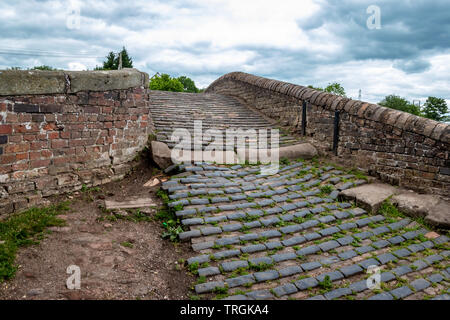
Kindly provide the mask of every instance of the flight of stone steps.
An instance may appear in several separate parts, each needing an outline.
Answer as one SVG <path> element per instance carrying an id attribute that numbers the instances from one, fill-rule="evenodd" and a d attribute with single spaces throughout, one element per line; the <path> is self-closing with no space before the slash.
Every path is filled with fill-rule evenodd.
<path id="1" fill-rule="evenodd" d="M 198 128 L 194 130 L 195 121 L 202 121 L 202 126 L 201 130 L 204 135 L 206 131 L 211 129 L 220 130 L 223 142 L 215 143 L 214 138 L 210 140 L 204 139 L 200 142 L 203 150 L 212 142 L 217 145 L 221 145 L 226 151 L 226 129 L 258 130 L 267 129 L 267 143 L 269 148 L 271 144 L 271 133 L 270 129 L 276 129 L 271 123 L 255 112 L 249 109 L 232 97 L 216 94 L 203 94 L 181 93 L 158 91 L 150 91 L 150 108 L 152 117 L 156 130 L 157 140 L 166 143 L 171 149 L 178 143 L 171 140 L 171 135 L 175 129 L 187 129 L 190 133 L 192 138 L 191 145 L 191 150 L 194 150 L 194 133 L 200 132 Z M 293 145 L 299 143 L 298 139 L 286 134 L 279 132 L 279 147 Z M 258 144 L 258 138 L 248 137 L 244 137 L 248 147 L 252 143 Z M 232 142 L 228 144 L 232 148 L 236 143 Z"/>

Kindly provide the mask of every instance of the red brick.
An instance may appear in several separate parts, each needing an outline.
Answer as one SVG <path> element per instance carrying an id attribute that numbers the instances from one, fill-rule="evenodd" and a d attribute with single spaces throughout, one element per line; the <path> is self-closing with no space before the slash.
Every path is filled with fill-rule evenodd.
<path id="1" fill-rule="evenodd" d="M 30 167 L 31 169 L 35 168 L 46 167 L 50 165 L 51 161 L 49 160 L 36 160 L 34 161 L 30 161 Z"/>
<path id="2" fill-rule="evenodd" d="M 14 136 L 9 136 L 9 142 L 12 143 L 20 143 L 24 140 L 23 139 L 22 135 L 12 135 Z"/>
<path id="3" fill-rule="evenodd" d="M 51 158 L 53 156 L 53 152 L 50 150 L 42 150 L 41 153 L 41 157 L 44 158 Z"/>
<path id="4" fill-rule="evenodd" d="M 23 140 L 26 141 L 34 141 L 38 140 L 38 136 L 33 134 L 31 135 L 23 135 Z"/>
<path id="5" fill-rule="evenodd" d="M 52 149 L 64 148 L 68 146 L 68 144 L 67 140 L 53 140 L 52 139 L 51 144 Z"/>
<path id="6" fill-rule="evenodd" d="M 28 169 L 29 168 L 29 164 L 28 162 L 26 163 L 22 163 L 18 164 L 18 163 L 12 165 L 12 170 L 15 171 L 23 171 Z"/>
<path id="7" fill-rule="evenodd" d="M 79 139 L 81 140 L 70 140 L 69 143 L 70 147 L 85 146 L 86 144 L 86 140 L 85 140 Z"/>
<path id="8" fill-rule="evenodd" d="M 61 134 L 60 135 L 61 139 L 69 139 L 70 137 L 70 132 L 63 131 L 59 133 Z"/>
<path id="9" fill-rule="evenodd" d="M 33 123 L 31 124 L 26 126 L 24 125 L 15 125 L 14 128 L 14 132 L 17 133 L 22 133 L 35 132 L 39 132 L 40 130 L 39 126 L 37 124 Z"/>
<path id="10" fill-rule="evenodd" d="M 60 135 L 59 132 L 49 132 L 48 135 L 48 139 L 52 140 L 57 139 L 58 139 Z"/>
<path id="11" fill-rule="evenodd" d="M 102 109 L 102 113 L 112 113 L 113 108 L 111 107 L 103 107 Z"/>
<path id="12" fill-rule="evenodd" d="M 16 160 L 16 155 L 12 154 L 14 155 L 4 155 L 0 156 L 0 163 L 3 164 L 10 164 L 15 162 Z"/>
<path id="13" fill-rule="evenodd" d="M 30 160 L 36 160 L 40 159 L 41 153 L 40 151 L 36 151 L 34 152 L 30 152 L 29 155 Z"/>
<path id="14" fill-rule="evenodd" d="M 5 149 L 5 153 L 18 153 L 25 152 L 29 151 L 30 147 L 29 143 L 25 143 L 27 144 L 11 144 L 6 146 Z"/>
<path id="15" fill-rule="evenodd" d="M 17 123 L 19 121 L 18 116 L 17 114 L 12 113 L 8 113 L 6 118 L 6 122 L 9 123 Z"/>
<path id="16" fill-rule="evenodd" d="M 10 125 L 0 125 L 0 134 L 11 134 L 12 132 L 12 126 Z"/>
<path id="17" fill-rule="evenodd" d="M 81 138 L 81 132 L 71 132 L 71 138 L 74 139 Z"/>
<path id="18" fill-rule="evenodd" d="M 73 159 L 74 158 L 64 157 L 58 157 L 60 158 L 56 158 L 52 159 L 52 161 L 54 165 L 58 165 L 68 163 L 72 161 Z"/>
<path id="19" fill-rule="evenodd" d="M 45 117 L 46 122 L 55 122 L 56 120 L 56 115 L 52 114 L 46 114 Z"/>
<path id="20" fill-rule="evenodd" d="M 30 153 L 19 153 L 21 154 L 16 154 L 16 157 L 17 161 L 24 160 L 28 160 L 29 154 Z"/>
<path id="21" fill-rule="evenodd" d="M 43 128 L 44 130 L 48 131 L 52 131 L 56 129 L 57 129 L 57 127 L 55 123 L 48 123 L 44 125 Z"/>
<path id="22" fill-rule="evenodd" d="M 31 122 L 32 120 L 32 115 L 30 114 L 19 114 L 18 117 L 18 121 L 22 123 L 25 122 Z"/>

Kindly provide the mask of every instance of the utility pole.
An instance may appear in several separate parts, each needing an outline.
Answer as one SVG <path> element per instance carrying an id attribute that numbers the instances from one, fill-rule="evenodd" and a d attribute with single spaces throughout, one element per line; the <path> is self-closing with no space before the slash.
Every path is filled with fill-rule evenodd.
<path id="1" fill-rule="evenodd" d="M 119 61 L 118 70 L 122 70 L 122 54 L 120 51 L 119 56 Z"/>

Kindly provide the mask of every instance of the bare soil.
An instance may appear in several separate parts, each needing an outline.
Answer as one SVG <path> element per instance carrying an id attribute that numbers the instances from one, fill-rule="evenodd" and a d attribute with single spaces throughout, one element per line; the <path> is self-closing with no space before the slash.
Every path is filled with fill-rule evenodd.
<path id="1" fill-rule="evenodd" d="M 132 299 L 173 300 L 188 299 L 189 291 L 195 278 L 186 271 L 179 259 L 188 259 L 193 253 L 188 244 L 175 244 L 161 238 L 163 228 L 160 221 L 146 221 L 136 222 L 125 220 L 110 221 L 97 218 L 108 215 L 98 207 L 103 206 L 105 199 L 124 200 L 133 197 L 151 197 L 159 208 L 163 204 L 156 194 L 159 186 L 144 189 L 143 185 L 155 175 L 161 178 L 165 178 L 155 170 L 142 163 L 124 180 L 100 186 L 100 191 L 78 192 L 71 195 L 54 197 L 49 200 L 54 203 L 69 200 L 71 209 L 68 213 L 60 217 L 66 221 L 65 227 L 51 228 L 51 232 L 40 244 L 19 249 L 16 261 L 19 267 L 15 278 L 0 284 L 0 299 L 28 299 L 36 300 L 49 299 L 63 300 L 108 299 Z M 66 271 L 71 264 L 81 268 L 81 290 L 70 290 L 65 286 L 69 275 Z M 147 214 L 154 215 L 158 209 L 151 209 Z"/>

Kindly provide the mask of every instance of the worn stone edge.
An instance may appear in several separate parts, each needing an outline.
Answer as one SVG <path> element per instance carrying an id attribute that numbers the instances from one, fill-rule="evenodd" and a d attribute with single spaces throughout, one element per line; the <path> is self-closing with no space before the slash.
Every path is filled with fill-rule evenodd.
<path id="1" fill-rule="evenodd" d="M 82 91 L 98 91 L 121 90 L 137 87 L 147 87 L 149 80 L 149 75 L 136 69 L 128 68 L 121 70 L 95 71 L 51 71 L 29 70 L 0 70 L 0 96 L 30 95 L 45 94 L 65 94 L 76 93 Z"/>
<path id="2" fill-rule="evenodd" d="M 450 143 L 450 125 L 429 119 L 409 114 L 405 112 L 391 109 L 386 107 L 357 100 L 346 99 L 342 108 L 337 108 L 340 102 L 344 101 L 342 97 L 332 94 L 327 95 L 331 98 L 321 99 L 326 95 L 319 95 L 320 91 L 306 87 L 277 80 L 270 79 L 241 72 L 232 72 L 222 76 L 209 85 L 205 92 L 208 93 L 214 92 L 214 88 L 222 82 L 227 80 L 243 82 L 257 87 L 302 100 L 306 100 L 316 105 L 319 105 L 331 111 L 338 110 L 342 112 L 346 112 L 354 116 L 368 120 L 388 124 L 405 131 L 425 136 L 437 141 L 446 143 Z M 421 124 L 418 126 L 411 126 L 411 123 Z"/>

